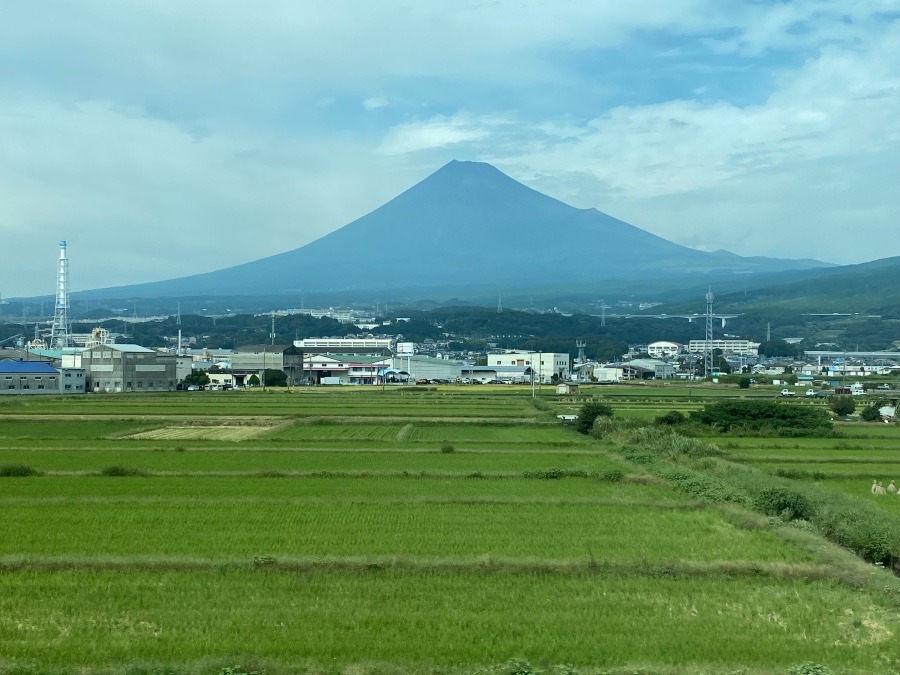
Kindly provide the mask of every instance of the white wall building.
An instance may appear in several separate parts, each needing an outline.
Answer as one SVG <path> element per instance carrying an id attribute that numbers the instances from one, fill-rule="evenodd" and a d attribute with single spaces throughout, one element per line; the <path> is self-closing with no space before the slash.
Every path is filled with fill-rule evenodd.
<path id="1" fill-rule="evenodd" d="M 679 354 L 684 348 L 682 344 L 666 341 L 658 341 L 652 343 L 647 346 L 647 353 L 652 358 L 661 359 L 670 358 Z"/>
<path id="2" fill-rule="evenodd" d="M 716 339 L 712 341 L 712 349 L 717 349 L 721 350 L 723 354 L 740 354 L 757 356 L 760 343 L 750 341 L 741 339 Z M 706 340 L 691 340 L 688 345 L 688 352 L 693 353 L 706 353 L 709 348 Z"/>
<path id="3" fill-rule="evenodd" d="M 390 352 L 392 347 L 392 340 L 388 338 L 307 338 L 294 341 L 294 345 L 308 354 L 324 354 L 328 353 L 345 354 L 376 353 L 383 353 Z"/>
<path id="4" fill-rule="evenodd" d="M 554 375 L 561 379 L 568 379 L 570 370 L 570 355 L 566 353 L 557 353 L 534 351 L 510 351 L 503 353 L 491 353 L 487 355 L 487 366 L 531 366 L 539 382 L 549 383 Z"/>

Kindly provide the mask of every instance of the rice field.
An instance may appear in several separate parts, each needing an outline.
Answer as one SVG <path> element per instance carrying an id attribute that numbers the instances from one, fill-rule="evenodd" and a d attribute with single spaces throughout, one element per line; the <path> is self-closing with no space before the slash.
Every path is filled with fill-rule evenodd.
<path id="1" fill-rule="evenodd" d="M 696 501 L 554 419 L 561 412 L 579 409 L 581 399 L 509 387 L 378 389 L 221 392 L 0 399 L 0 467 L 10 467 L 9 477 L 0 477 L 0 673 L 324 673 L 737 673 L 774 675 L 809 660 L 841 673 L 900 672 L 900 589 L 888 572 L 878 572 L 897 595 L 880 595 L 863 582 L 872 570 L 810 534 L 775 526 L 755 514 Z M 714 439 L 732 459 L 770 470 L 815 471 L 820 486 L 877 503 L 900 517 L 900 496 L 876 499 L 855 472 L 873 471 L 888 484 L 898 437 L 893 428 L 855 429 L 838 439 Z M 693 410 L 716 391 L 644 386 L 601 391 L 621 416 L 649 419 L 671 409 Z M 15 478 L 17 466 L 35 475 Z"/>

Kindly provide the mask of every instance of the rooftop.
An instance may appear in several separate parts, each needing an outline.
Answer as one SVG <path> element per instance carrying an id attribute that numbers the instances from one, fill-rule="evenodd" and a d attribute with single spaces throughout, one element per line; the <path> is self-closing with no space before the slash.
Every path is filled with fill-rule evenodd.
<path id="1" fill-rule="evenodd" d="M 47 362 L 43 361 L 0 361 L 0 372 L 5 373 L 28 374 L 56 374 L 59 372 Z"/>

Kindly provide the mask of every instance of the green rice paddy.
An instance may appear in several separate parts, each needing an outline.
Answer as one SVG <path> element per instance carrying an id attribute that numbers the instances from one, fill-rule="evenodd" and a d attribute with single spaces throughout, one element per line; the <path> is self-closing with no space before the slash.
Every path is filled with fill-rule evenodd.
<path id="1" fill-rule="evenodd" d="M 584 397 L 559 397 L 515 387 L 440 387 L 433 390 L 376 389 L 224 392 L 0 399 L 0 467 L 30 466 L 38 475 L 0 478 L 0 673 L 428 673 L 577 672 L 776 674 L 808 660 L 829 666 L 834 673 L 900 672 L 900 584 L 888 571 L 871 569 L 810 534 L 772 526 L 760 516 L 693 500 L 555 419 L 556 414 L 578 409 Z M 875 503 L 900 518 L 900 496 L 875 497 L 870 480 L 899 478 L 898 433 L 891 425 L 848 426 L 838 439 L 715 438 L 729 458 L 773 472 L 795 470 L 824 488 Z M 689 412 L 711 397 L 739 391 L 643 386 L 596 390 L 622 416 L 646 420 L 673 409 Z M 858 583 L 874 573 L 879 584 Z"/>

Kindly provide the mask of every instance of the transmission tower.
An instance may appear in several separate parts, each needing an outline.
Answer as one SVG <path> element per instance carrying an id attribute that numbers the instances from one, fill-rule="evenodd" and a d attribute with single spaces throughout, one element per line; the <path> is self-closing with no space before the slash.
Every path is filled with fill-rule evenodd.
<path id="1" fill-rule="evenodd" d="M 502 303 L 502 291 L 498 293 L 498 298 L 497 313 L 500 314 L 503 312 Z"/>
<path id="2" fill-rule="evenodd" d="M 582 364 L 586 363 L 585 348 L 586 344 L 584 340 L 576 340 L 576 346 L 578 349 L 578 363 Z"/>
<path id="3" fill-rule="evenodd" d="M 706 324 L 705 347 L 705 372 L 706 376 L 711 376 L 713 364 L 713 295 L 710 288 L 706 296 Z"/>
<path id="4" fill-rule="evenodd" d="M 68 264 L 66 243 L 64 239 L 60 244 L 60 248 L 57 271 L 57 280 L 55 309 L 50 338 L 50 348 L 67 348 L 70 344 L 69 300 L 68 293 Z"/>
<path id="5" fill-rule="evenodd" d="M 601 299 L 600 301 L 601 313 L 601 327 L 606 327 L 606 310 L 609 306 L 605 304 L 605 300 Z"/>

